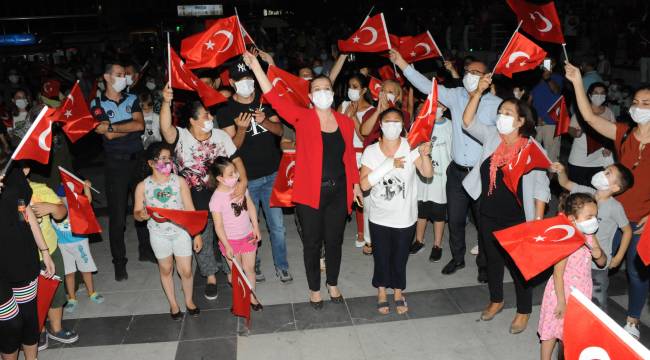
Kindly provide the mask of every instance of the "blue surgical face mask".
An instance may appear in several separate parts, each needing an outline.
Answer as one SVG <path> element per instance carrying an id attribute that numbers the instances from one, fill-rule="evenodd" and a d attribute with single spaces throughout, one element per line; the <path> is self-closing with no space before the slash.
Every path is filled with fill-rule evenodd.
<path id="1" fill-rule="evenodd" d="M 322 73 L 323 69 L 323 67 L 321 66 L 316 66 L 312 69 L 315 75 L 320 75 Z"/>

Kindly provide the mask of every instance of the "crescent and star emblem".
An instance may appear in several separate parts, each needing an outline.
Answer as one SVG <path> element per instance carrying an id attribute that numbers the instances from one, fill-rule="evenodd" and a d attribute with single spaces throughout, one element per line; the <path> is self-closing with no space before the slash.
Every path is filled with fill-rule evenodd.
<path id="1" fill-rule="evenodd" d="M 529 13 L 530 18 L 534 21 L 535 21 L 536 15 L 535 17 L 536 14 L 538 18 L 544 22 L 545 26 L 541 29 L 536 27 L 537 30 L 544 33 L 550 31 L 553 27 L 553 26 L 550 20 L 543 15 L 538 11 L 536 11 L 532 13 Z"/>
<path id="2" fill-rule="evenodd" d="M 509 56 L 508 61 L 504 67 L 509 68 L 518 58 L 523 57 L 527 59 L 518 64 L 523 67 L 525 65 L 527 61 L 526 60 L 530 59 L 530 55 L 522 51 L 517 51 L 515 52 L 514 52 Z"/>

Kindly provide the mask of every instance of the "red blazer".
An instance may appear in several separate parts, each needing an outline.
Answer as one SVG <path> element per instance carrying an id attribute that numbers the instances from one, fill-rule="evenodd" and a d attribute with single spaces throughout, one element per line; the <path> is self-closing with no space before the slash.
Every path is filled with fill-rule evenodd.
<path id="1" fill-rule="evenodd" d="M 292 202 L 305 205 L 318 209 L 320 202 L 320 191 L 322 179 L 322 170 L 323 148 L 320 122 L 316 110 L 300 107 L 280 96 L 275 89 L 263 95 L 269 101 L 273 108 L 285 121 L 294 126 L 296 133 L 296 159 Z M 344 140 L 345 146 L 343 161 L 345 168 L 347 191 L 347 199 L 348 213 L 350 213 L 353 200 L 353 185 L 360 182 L 353 143 L 354 123 L 350 118 L 333 110 L 333 113 Z"/>

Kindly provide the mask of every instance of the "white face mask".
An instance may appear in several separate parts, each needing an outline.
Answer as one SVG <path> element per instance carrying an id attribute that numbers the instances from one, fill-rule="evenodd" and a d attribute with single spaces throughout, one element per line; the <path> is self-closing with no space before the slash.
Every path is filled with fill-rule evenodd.
<path id="1" fill-rule="evenodd" d="M 394 104 L 396 99 L 396 96 L 394 94 L 390 93 L 386 93 L 387 100 L 391 103 Z"/>
<path id="2" fill-rule="evenodd" d="M 444 111 L 439 105 L 436 109 L 436 119 L 441 119 L 443 115 Z"/>
<path id="3" fill-rule="evenodd" d="M 201 130 L 207 133 L 207 132 L 211 132 L 214 128 L 214 122 L 211 120 L 209 120 L 204 122 L 202 127 Z"/>
<path id="4" fill-rule="evenodd" d="M 115 83 L 111 84 L 112 88 L 117 92 L 119 92 L 123 91 L 126 87 L 127 86 L 125 77 L 114 77 L 113 75 L 114 82 Z"/>
<path id="5" fill-rule="evenodd" d="M 387 140 L 395 140 L 399 138 L 401 134 L 402 130 L 403 127 L 401 122 L 383 122 L 381 125 L 382 135 L 383 133 L 383 138 Z"/>
<path id="6" fill-rule="evenodd" d="M 598 219 L 595 217 L 591 218 L 591 219 L 580 222 L 576 222 L 576 226 L 578 230 L 582 232 L 583 234 L 590 235 L 596 233 L 599 227 Z"/>
<path id="7" fill-rule="evenodd" d="M 15 105 L 20 109 L 25 109 L 28 105 L 28 101 L 25 99 L 19 99 L 15 100 Z"/>
<path id="8" fill-rule="evenodd" d="M 644 124 L 650 122 L 650 109 L 641 108 L 636 105 L 634 105 L 630 107 L 629 112 L 631 117 L 633 121 L 639 124 Z"/>
<path id="9" fill-rule="evenodd" d="M 146 121 L 151 121 L 153 118 L 153 112 L 143 112 L 143 117 L 145 120 Z"/>
<path id="10" fill-rule="evenodd" d="M 503 135 L 506 135 L 511 133 L 515 130 L 514 123 L 514 117 L 507 115 L 502 114 L 498 114 L 496 122 L 496 126 L 499 133 Z"/>
<path id="11" fill-rule="evenodd" d="M 590 96 L 591 103 L 596 106 L 599 106 L 603 104 L 606 100 L 606 95 L 602 94 L 594 94 Z"/>
<path id="12" fill-rule="evenodd" d="M 604 191 L 609 189 L 610 185 L 604 171 L 601 171 L 597 173 L 592 177 L 591 182 L 592 186 L 598 190 L 602 190 Z"/>
<path id="13" fill-rule="evenodd" d="M 360 98 L 360 91 L 359 89 L 355 89 L 349 88 L 348 91 L 348 98 L 352 101 L 358 101 Z"/>
<path id="14" fill-rule="evenodd" d="M 320 110 L 330 108 L 333 102 L 333 92 L 330 90 L 319 90 L 312 92 L 312 101 L 317 108 L 322 109 Z"/>
<path id="15" fill-rule="evenodd" d="M 236 92 L 239 96 L 246 97 L 248 97 L 252 95 L 255 89 L 255 81 L 251 79 L 244 79 L 239 81 L 235 82 L 235 86 Z"/>
<path id="16" fill-rule="evenodd" d="M 146 84 L 147 90 L 148 88 L 151 92 L 152 91 L 156 88 L 156 84 L 153 82 L 147 82 Z"/>
<path id="17" fill-rule="evenodd" d="M 13 75 L 13 74 L 8 76 L 8 80 L 13 84 L 17 84 L 19 81 L 19 76 L 17 75 Z"/>
<path id="18" fill-rule="evenodd" d="M 513 89 L 513 94 L 515 98 L 519 100 L 523 95 L 523 91 L 515 89 L 514 91 Z"/>
<path id="19" fill-rule="evenodd" d="M 125 75 L 126 83 L 127 86 L 131 86 L 133 84 L 133 80 L 132 75 Z"/>
<path id="20" fill-rule="evenodd" d="M 462 81 L 464 87 L 468 92 L 472 92 L 477 89 L 480 78 L 480 76 L 469 73 L 466 73 Z"/>
<path id="21" fill-rule="evenodd" d="M 310 81 L 314 78 L 311 77 L 303 77 L 303 80 Z"/>

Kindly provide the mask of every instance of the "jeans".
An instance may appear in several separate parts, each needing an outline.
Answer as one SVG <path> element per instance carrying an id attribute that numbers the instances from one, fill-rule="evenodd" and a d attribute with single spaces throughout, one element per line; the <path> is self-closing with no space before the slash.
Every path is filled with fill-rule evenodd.
<path id="1" fill-rule="evenodd" d="M 252 199 L 256 206 L 258 217 L 264 214 L 270 238 L 274 263 L 276 269 L 282 271 L 288 270 L 287 252 L 286 247 L 285 231 L 282 208 L 276 207 L 270 208 L 270 198 L 277 172 L 270 175 L 248 181 L 248 190 Z M 256 265 L 260 266 L 259 251 L 256 260 Z M 260 204 L 262 210 L 260 212 Z"/>
<path id="2" fill-rule="evenodd" d="M 607 267 L 603 269 L 593 269 L 591 270 L 593 286 L 592 295 L 592 300 L 607 314 L 607 307 L 609 279 L 609 271 Z"/>
<path id="3" fill-rule="evenodd" d="M 373 287 L 377 288 L 382 287 L 387 288 L 404 290 L 406 287 L 406 267 L 409 256 L 409 248 L 414 236 L 416 225 L 414 224 L 406 228 L 396 228 L 379 225 L 370 222 L 369 230 L 373 239 L 373 247 L 374 271 L 372 281 Z"/>
<path id="4" fill-rule="evenodd" d="M 649 267 L 645 266 L 641 260 L 637 255 L 637 248 L 641 235 L 633 234 L 629 247 L 626 254 L 626 269 L 628 277 L 628 308 L 627 315 L 632 318 L 639 319 L 642 311 L 647 299 L 650 286 L 650 272 Z M 619 247 L 622 234 L 619 230 L 614 239 L 614 249 Z M 637 231 L 637 223 L 630 222 L 633 231 Z"/>
<path id="5" fill-rule="evenodd" d="M 216 274 L 221 269 L 226 275 L 230 272 L 226 261 L 224 260 L 220 251 L 218 251 L 217 240 L 214 229 L 214 224 L 211 216 L 209 213 L 207 224 L 201 235 L 203 243 L 203 246 L 200 252 L 194 254 L 201 275 L 205 277 Z"/>

